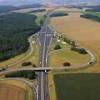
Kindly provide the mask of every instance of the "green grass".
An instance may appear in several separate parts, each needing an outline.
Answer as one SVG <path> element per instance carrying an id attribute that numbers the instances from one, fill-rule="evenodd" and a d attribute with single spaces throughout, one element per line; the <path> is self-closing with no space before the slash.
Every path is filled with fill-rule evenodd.
<path id="1" fill-rule="evenodd" d="M 50 66 L 56 67 L 63 66 L 63 63 L 66 62 L 70 62 L 72 66 L 73 65 L 78 65 L 86 63 L 89 61 L 89 55 L 84 55 L 77 53 L 77 52 L 66 49 L 62 50 L 61 50 L 51 53 L 50 58 Z"/>
<path id="2" fill-rule="evenodd" d="M 55 84 L 56 88 L 57 96 L 57 100 L 100 100 L 100 93 L 99 95 L 100 91 L 100 74 L 63 74 L 61 75 L 54 75 Z"/>

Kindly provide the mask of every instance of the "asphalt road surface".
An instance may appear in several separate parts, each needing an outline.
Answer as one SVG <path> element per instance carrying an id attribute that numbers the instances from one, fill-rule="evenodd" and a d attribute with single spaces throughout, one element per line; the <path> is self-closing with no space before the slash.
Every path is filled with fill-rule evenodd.
<path id="1" fill-rule="evenodd" d="M 53 32 L 50 28 L 48 24 L 49 16 L 50 15 L 48 15 L 44 23 L 44 24 L 41 29 L 39 33 L 38 32 L 38 36 L 40 47 L 40 62 L 39 60 L 40 64 L 39 66 L 42 67 L 48 67 L 48 53 L 50 45 L 52 41 L 53 35 L 52 36 Z M 49 100 L 49 96 L 48 91 L 49 91 L 48 86 L 48 73 L 46 69 L 45 71 L 39 72 L 38 73 L 37 84 L 38 82 L 37 86 L 38 84 L 38 91 L 37 100 Z"/>

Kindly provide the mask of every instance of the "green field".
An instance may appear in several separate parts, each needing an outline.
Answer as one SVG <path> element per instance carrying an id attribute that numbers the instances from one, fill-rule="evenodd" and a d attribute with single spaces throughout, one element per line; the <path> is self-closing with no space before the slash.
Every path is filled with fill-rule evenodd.
<path id="1" fill-rule="evenodd" d="M 62 75 L 60 74 L 58 75 L 54 75 L 55 84 L 56 88 L 57 96 L 57 100 L 100 100 L 100 93 L 99 95 L 100 91 L 100 74 L 62 74 Z"/>

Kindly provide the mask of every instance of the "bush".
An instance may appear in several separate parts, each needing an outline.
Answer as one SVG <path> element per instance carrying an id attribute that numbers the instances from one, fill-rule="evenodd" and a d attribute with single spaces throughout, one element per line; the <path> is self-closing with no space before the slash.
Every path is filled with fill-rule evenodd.
<path id="1" fill-rule="evenodd" d="M 34 63 L 32 66 L 33 67 L 37 67 Z"/>
<path id="2" fill-rule="evenodd" d="M 33 64 L 30 62 L 24 62 L 23 61 L 22 66 L 29 66 Z"/>
<path id="3" fill-rule="evenodd" d="M 87 54 L 87 51 L 83 48 L 76 47 L 72 47 L 71 50 L 75 51 L 81 54 Z"/>
<path id="4" fill-rule="evenodd" d="M 66 62 L 62 65 L 65 66 L 70 66 L 72 65 L 68 62 Z"/>
<path id="5" fill-rule="evenodd" d="M 65 37 L 63 38 L 64 42 L 65 42 L 69 44 L 73 43 L 72 42 L 71 40 Z"/>
<path id="6" fill-rule="evenodd" d="M 16 72 L 8 74 L 5 76 L 6 78 L 13 77 L 11 78 L 16 77 L 21 77 L 31 79 L 35 79 L 36 77 L 36 75 L 34 71 L 18 71 L 20 72 Z"/>
<path id="7" fill-rule="evenodd" d="M 64 16 L 68 16 L 68 13 L 64 12 L 57 12 L 53 13 L 50 17 L 55 17 Z"/>
<path id="8" fill-rule="evenodd" d="M 61 46 L 58 44 L 57 44 L 54 49 L 56 50 L 61 49 Z"/>
<path id="9" fill-rule="evenodd" d="M 79 53 L 83 54 L 87 54 L 87 51 L 83 48 L 82 47 L 79 51 Z"/>

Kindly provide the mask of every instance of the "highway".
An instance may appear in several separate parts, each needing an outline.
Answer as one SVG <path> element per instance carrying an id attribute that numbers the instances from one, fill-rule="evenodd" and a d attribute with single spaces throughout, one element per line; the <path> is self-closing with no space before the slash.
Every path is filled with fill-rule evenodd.
<path id="1" fill-rule="evenodd" d="M 86 67 L 90 65 L 91 65 L 88 61 L 86 64 L 77 66 L 63 67 L 59 67 L 55 68 L 51 66 L 50 68 L 48 64 L 48 59 L 49 49 L 52 42 L 54 35 L 54 31 L 53 33 L 52 28 L 50 28 L 48 24 L 49 22 L 49 17 L 53 12 L 53 11 L 49 13 L 48 12 L 47 17 L 42 27 L 41 26 L 41 30 L 37 33 L 37 36 L 38 40 L 37 41 L 40 47 L 40 54 L 39 63 L 39 67 L 35 68 L 34 68 L 30 66 L 26 68 L 27 67 L 23 68 L 9 69 L 8 69 L 4 71 L 0 72 L 0 75 L 8 74 L 9 73 L 19 71 L 30 70 L 37 71 L 37 100 L 49 100 L 49 95 L 48 91 L 49 93 L 48 84 L 48 72 L 49 70 L 54 71 L 68 70 L 70 69 L 74 70 L 72 69 L 77 69 L 81 67 L 81 68 Z M 94 55 L 88 50 L 87 51 L 91 58 L 90 62 L 91 62 L 95 63 L 96 61 L 96 59 Z M 30 44 L 31 51 L 30 51 L 29 55 L 31 55 L 33 50 L 32 47 L 32 36 L 29 40 Z"/>
<path id="2" fill-rule="evenodd" d="M 39 60 L 40 64 L 40 67 L 44 68 L 42 67 L 48 67 L 48 53 L 50 45 L 51 44 L 53 35 L 47 35 L 49 34 L 53 34 L 53 33 L 48 26 L 49 25 L 45 23 L 44 26 L 44 28 L 43 26 L 41 30 L 38 34 L 40 35 L 38 35 L 40 47 L 40 62 Z M 41 72 L 38 72 L 38 98 L 37 96 L 38 99 L 36 100 L 49 100 L 48 87 L 48 75 L 47 70 L 45 70 Z"/>

